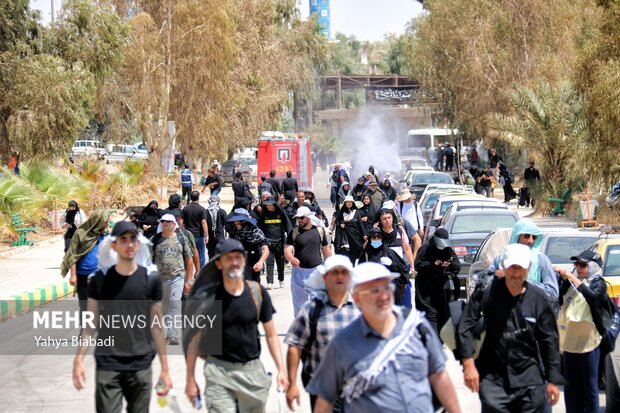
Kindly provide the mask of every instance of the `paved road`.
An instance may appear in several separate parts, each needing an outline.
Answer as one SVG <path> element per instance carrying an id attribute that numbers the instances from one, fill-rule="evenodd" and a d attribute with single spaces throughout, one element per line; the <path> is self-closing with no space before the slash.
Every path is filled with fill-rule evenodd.
<path id="1" fill-rule="evenodd" d="M 87 412 L 94 411 L 94 358 L 88 357 L 85 365 L 88 373 L 88 377 L 85 390 L 78 392 L 73 388 L 71 376 L 72 355 L 34 355 L 30 354 L 6 355 L 6 351 L 0 354 L 0 368 L 2 380 L 0 391 L 0 411 L 23 412 Z M 62 240 L 56 243 L 0 261 L 4 278 L 0 275 L 0 290 L 4 296 L 30 287 L 57 281 L 59 258 L 62 251 Z M 277 312 L 274 319 L 278 334 L 283 338 L 292 320 L 292 306 L 289 287 L 290 267 L 287 267 L 286 289 L 273 289 L 270 293 Z M 463 412 L 474 412 L 480 409 L 478 397 L 464 387 L 460 365 L 448 354 L 448 370 L 456 387 Z M 185 372 L 183 357 L 179 355 L 169 356 L 172 377 L 182 411 L 187 412 L 193 411 L 183 395 Z M 0 328 L 15 327 L 12 334 L 2 335 L 3 347 L 29 339 L 33 335 L 29 328 L 26 315 L 1 324 Z M 328 191 L 326 187 L 327 173 L 319 174 L 315 188 L 320 199 L 328 199 Z M 279 412 L 278 395 L 272 385 L 267 412 Z M 276 373 L 263 338 L 263 353 L 262 358 L 268 371 Z M 549 220 L 537 221 L 542 225 L 575 226 L 564 220 Z M 307 395 L 303 393 L 300 411 L 309 412 L 309 401 Z M 167 408 L 159 408 L 153 398 L 151 408 L 153 412 L 167 412 Z M 199 385 L 203 387 L 204 380 L 198 366 L 196 373 Z M 560 404 L 553 412 L 565 412 L 562 400 Z M 70 302 L 65 304 L 73 304 L 77 309 L 77 301 L 73 298 L 69 298 Z M 68 336 L 78 333 L 75 329 L 64 333 Z M 520 214 L 524 215 L 531 211 L 519 209 Z M 322 202 L 326 212 L 330 212 L 329 206 Z M 158 371 L 158 363 L 154 362 L 154 372 Z M 15 326 L 21 322 L 20 328 Z M 229 196 L 224 192 L 223 197 Z"/>

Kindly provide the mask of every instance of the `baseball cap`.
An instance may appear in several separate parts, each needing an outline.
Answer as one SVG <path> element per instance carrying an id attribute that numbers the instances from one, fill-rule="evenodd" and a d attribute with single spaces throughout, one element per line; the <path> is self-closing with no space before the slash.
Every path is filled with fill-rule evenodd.
<path id="1" fill-rule="evenodd" d="M 306 206 L 302 206 L 298 208 L 296 213 L 294 217 L 296 218 L 305 217 L 309 217 L 313 216 L 313 214 L 311 210 L 307 207 Z"/>
<path id="2" fill-rule="evenodd" d="M 597 253 L 593 251 L 587 250 L 583 251 L 579 255 L 570 257 L 570 260 L 579 262 L 580 263 L 586 264 L 590 261 L 592 261 L 602 267 L 602 260 L 600 254 Z"/>
<path id="3" fill-rule="evenodd" d="M 327 273 L 337 268 L 344 268 L 352 273 L 353 269 L 353 265 L 348 257 L 343 255 L 334 255 L 327 258 L 324 263 L 316 267 L 308 279 L 304 282 L 305 288 L 312 290 L 325 290 L 326 287 L 324 281 L 323 276 Z"/>
<path id="4" fill-rule="evenodd" d="M 531 251 L 529 247 L 522 244 L 515 243 L 513 244 L 509 244 L 504 251 L 503 258 L 503 267 L 508 268 L 514 265 L 517 265 L 525 269 L 529 268 L 531 263 Z"/>
<path id="5" fill-rule="evenodd" d="M 131 232 L 137 235 L 139 231 L 135 224 L 129 221 L 120 221 L 115 224 L 110 235 L 114 237 L 118 237 L 128 232 Z"/>
<path id="6" fill-rule="evenodd" d="M 216 245 L 215 250 L 215 258 L 220 257 L 221 255 L 236 251 L 245 252 L 243 245 L 239 240 L 232 238 L 224 238 L 219 241 Z"/>
<path id="7" fill-rule="evenodd" d="M 176 222 L 176 217 L 175 219 L 174 215 L 169 213 L 170 214 L 164 214 L 159 220 L 159 222 L 165 222 L 163 221 L 172 222 Z"/>
<path id="8" fill-rule="evenodd" d="M 387 278 L 391 280 L 396 278 L 400 275 L 390 272 L 384 265 L 374 262 L 366 262 L 359 265 L 353 269 L 351 283 L 352 287 L 368 282 L 383 278 Z"/>

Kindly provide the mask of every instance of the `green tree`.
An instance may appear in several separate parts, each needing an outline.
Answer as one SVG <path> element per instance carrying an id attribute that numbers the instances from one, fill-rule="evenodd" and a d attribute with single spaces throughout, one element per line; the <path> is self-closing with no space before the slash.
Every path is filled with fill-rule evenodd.
<path id="1" fill-rule="evenodd" d="M 11 62 L 5 74 L 5 89 L 2 95 L 2 104 L 5 109 L 8 147 L 21 153 L 24 158 L 50 158 L 64 154 L 88 123 L 94 102 L 95 86 L 93 75 L 87 70 L 79 67 L 69 68 L 63 60 L 57 57 L 44 54 L 30 56 Z"/>
<path id="2" fill-rule="evenodd" d="M 598 28 L 596 32 L 584 42 L 579 66 L 575 77 L 580 92 L 585 96 L 586 112 L 592 137 L 589 142 L 587 150 L 582 153 L 582 170 L 590 176 L 596 183 L 600 183 L 603 190 L 607 190 L 617 181 L 620 174 L 620 167 L 616 149 L 618 145 L 618 131 L 620 123 L 620 0 L 598 0 L 600 14 Z"/>
<path id="3" fill-rule="evenodd" d="M 471 131 L 484 129 L 483 119 L 486 114 L 492 112 L 510 113 L 512 109 L 509 91 L 516 85 L 533 87 L 543 80 L 555 85 L 569 78 L 575 66 L 581 42 L 590 35 L 597 25 L 595 0 L 582 1 L 564 0 L 549 1 L 545 0 L 486 0 L 472 1 L 450 0 L 429 0 L 424 3 L 429 12 L 416 23 L 414 41 L 409 56 L 411 76 L 420 81 L 426 95 L 435 100 L 440 100 L 452 121 L 466 126 Z"/>
<path id="4" fill-rule="evenodd" d="M 40 27 L 37 21 L 39 13 L 29 10 L 29 0 L 3 0 L 0 4 L 0 52 L 14 51 L 33 41 L 37 38 L 40 31 Z"/>
<path id="5" fill-rule="evenodd" d="M 561 82 L 557 87 L 543 82 L 535 89 L 521 86 L 514 89 L 509 95 L 514 114 L 509 116 L 499 113 L 492 113 L 485 117 L 487 133 L 489 137 L 500 140 L 518 149 L 526 149 L 542 162 L 542 179 L 543 193 L 559 196 L 565 187 L 574 189 L 576 184 L 584 176 L 578 167 L 583 149 L 588 143 L 589 133 L 584 114 L 583 100 L 569 82 Z"/>

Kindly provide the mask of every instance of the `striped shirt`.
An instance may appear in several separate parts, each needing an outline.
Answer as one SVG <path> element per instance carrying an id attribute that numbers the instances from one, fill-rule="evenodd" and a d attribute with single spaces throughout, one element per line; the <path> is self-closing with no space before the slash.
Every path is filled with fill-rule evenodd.
<path id="1" fill-rule="evenodd" d="M 290 328 L 284 341 L 288 344 L 303 349 L 306 345 L 308 339 L 310 335 L 310 316 L 315 305 L 315 300 L 320 299 L 323 303 L 323 307 L 317 323 L 316 332 L 316 338 L 310 348 L 310 353 L 307 364 L 304 367 L 304 371 L 311 376 L 315 371 L 321 360 L 329 343 L 340 329 L 346 326 L 361 314 L 354 303 L 351 296 L 348 297 L 347 301 L 342 307 L 338 308 L 331 303 L 326 292 L 320 290 L 314 299 L 306 301 L 301 308 Z"/>

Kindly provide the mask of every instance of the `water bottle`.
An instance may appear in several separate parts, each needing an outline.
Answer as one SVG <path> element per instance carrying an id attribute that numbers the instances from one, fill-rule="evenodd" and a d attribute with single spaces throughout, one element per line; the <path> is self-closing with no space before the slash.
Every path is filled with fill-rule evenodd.
<path id="1" fill-rule="evenodd" d="M 165 391 L 165 383 L 161 380 L 159 380 L 156 385 L 155 389 L 157 396 L 157 403 L 159 407 L 165 407 L 169 404 L 168 395 Z"/>

